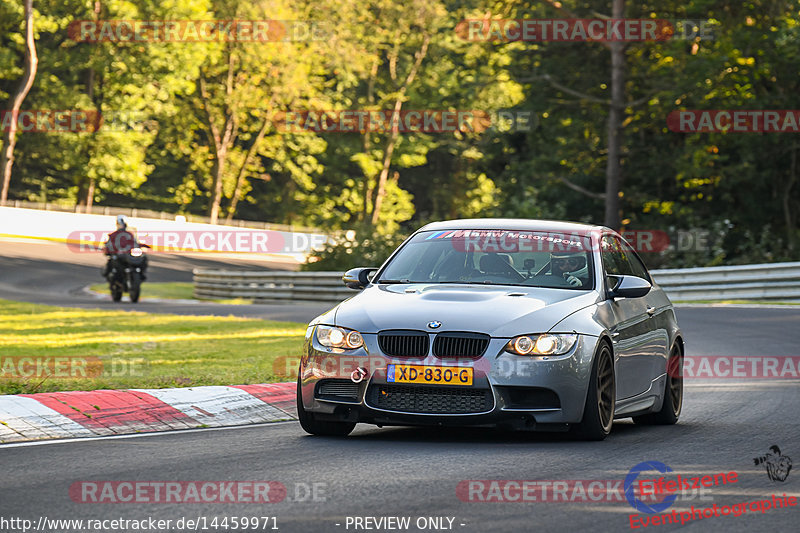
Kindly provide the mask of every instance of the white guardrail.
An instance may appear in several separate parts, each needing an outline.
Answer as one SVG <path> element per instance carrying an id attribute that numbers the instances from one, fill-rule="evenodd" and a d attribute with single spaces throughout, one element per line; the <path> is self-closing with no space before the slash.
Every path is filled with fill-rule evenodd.
<path id="1" fill-rule="evenodd" d="M 671 300 L 678 301 L 755 299 L 760 300 L 781 300 L 800 299 L 800 262 L 760 264 L 715 267 L 655 270 L 650 271 L 656 281 L 667 293 Z"/>
<path id="2" fill-rule="evenodd" d="M 654 270 L 650 273 L 673 301 L 728 300 L 737 299 L 781 300 L 800 299 L 800 262 L 718 267 Z M 203 269 L 194 269 L 194 296 L 199 299 L 219 299 L 240 298 L 251 299 L 257 302 L 305 301 L 324 302 L 338 302 L 355 294 L 353 290 L 345 288 L 341 280 L 343 272 L 232 271 Z"/>
<path id="3" fill-rule="evenodd" d="M 299 301 L 330 302 L 339 302 L 353 295 L 357 292 L 347 288 L 342 283 L 343 272 L 298 272 L 276 271 L 232 271 L 205 269 L 193 269 L 195 299 L 221 299 L 238 298 L 251 299 L 258 302 Z"/>

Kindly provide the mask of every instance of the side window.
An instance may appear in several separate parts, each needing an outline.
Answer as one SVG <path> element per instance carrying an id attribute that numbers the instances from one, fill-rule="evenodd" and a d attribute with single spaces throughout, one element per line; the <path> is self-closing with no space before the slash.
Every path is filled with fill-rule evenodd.
<path id="1" fill-rule="evenodd" d="M 621 275 L 625 273 L 619 262 L 620 252 L 619 245 L 611 235 L 604 235 L 601 240 L 601 257 L 605 272 L 606 275 Z"/>
<path id="2" fill-rule="evenodd" d="M 626 259 L 630 267 L 630 275 L 632 275 L 648 281 L 652 281 L 645 266 L 641 260 L 633 250 L 631 246 L 622 240 L 621 245 L 622 252 Z"/>
<path id="3" fill-rule="evenodd" d="M 626 251 L 620 239 L 616 237 L 613 237 L 614 247 L 614 255 L 621 274 L 626 275 L 635 275 L 630 258 L 632 254 Z"/>

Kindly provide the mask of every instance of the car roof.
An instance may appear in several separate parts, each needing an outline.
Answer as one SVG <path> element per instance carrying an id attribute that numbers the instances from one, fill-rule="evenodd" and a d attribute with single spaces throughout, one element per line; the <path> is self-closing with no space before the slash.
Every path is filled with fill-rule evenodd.
<path id="1" fill-rule="evenodd" d="M 506 230 L 545 231 L 549 232 L 592 231 L 611 231 L 609 228 L 602 226 L 570 222 L 534 219 L 476 218 L 478 219 L 459 219 L 429 223 L 417 231 L 424 231 L 433 230 L 433 231 L 467 229 Z"/>

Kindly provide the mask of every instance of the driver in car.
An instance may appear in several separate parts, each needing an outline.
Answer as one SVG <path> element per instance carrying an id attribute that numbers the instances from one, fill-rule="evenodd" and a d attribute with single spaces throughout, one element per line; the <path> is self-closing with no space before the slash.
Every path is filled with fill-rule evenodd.
<path id="1" fill-rule="evenodd" d="M 585 285 L 588 281 L 589 275 L 585 252 L 552 252 L 550 256 L 551 271 L 551 275 L 560 276 L 571 286 L 578 287 Z"/>

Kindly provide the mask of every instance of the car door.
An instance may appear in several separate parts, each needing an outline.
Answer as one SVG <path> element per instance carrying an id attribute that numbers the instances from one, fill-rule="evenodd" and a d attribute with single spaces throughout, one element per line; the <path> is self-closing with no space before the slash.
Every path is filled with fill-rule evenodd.
<path id="1" fill-rule="evenodd" d="M 643 349 L 650 361 L 650 379 L 652 380 L 665 373 L 666 369 L 666 362 L 669 352 L 669 327 L 671 322 L 672 310 L 671 304 L 661 288 L 656 286 L 644 297 L 647 306 L 648 322 L 648 331 L 646 341 Z M 630 245 L 624 239 L 621 241 L 622 249 L 629 261 L 632 269 L 632 275 L 639 277 L 653 283 L 652 279 L 643 262 Z"/>
<path id="2" fill-rule="evenodd" d="M 651 332 L 651 324 L 646 297 L 638 298 L 614 298 L 608 302 L 613 318 L 610 329 L 615 357 L 616 393 L 617 400 L 629 398 L 645 392 L 650 386 L 652 370 L 652 347 L 648 346 Z M 634 275 L 628 254 L 623 250 L 622 243 L 616 235 L 606 234 L 601 237 L 601 255 L 604 271 L 604 280 L 609 291 L 613 286 L 611 275 Z"/>

